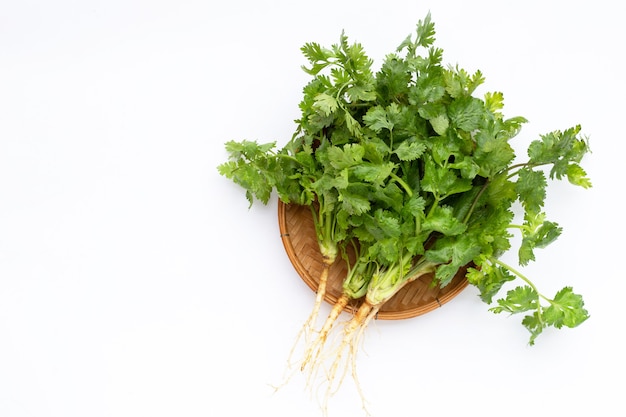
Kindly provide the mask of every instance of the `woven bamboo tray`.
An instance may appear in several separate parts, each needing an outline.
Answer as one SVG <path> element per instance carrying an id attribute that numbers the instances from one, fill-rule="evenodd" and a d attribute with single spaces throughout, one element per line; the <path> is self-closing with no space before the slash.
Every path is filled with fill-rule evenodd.
<path id="1" fill-rule="evenodd" d="M 323 261 L 317 242 L 311 211 L 309 207 L 284 203 L 279 200 L 278 205 L 278 216 L 280 233 L 284 247 L 291 262 L 302 280 L 315 292 L 319 283 L 318 278 L 323 268 Z M 405 319 L 414 317 L 427 313 L 440 307 L 456 296 L 467 287 L 468 283 L 465 277 L 465 270 L 461 270 L 445 288 L 431 287 L 432 275 L 427 275 L 407 285 L 380 308 L 377 318 L 390 320 Z M 331 266 L 329 273 L 325 301 L 331 304 L 335 303 L 342 291 L 341 285 L 347 271 L 347 267 L 344 260 L 340 259 Z M 354 311 L 358 306 L 359 300 L 346 307 L 348 311 Z"/>

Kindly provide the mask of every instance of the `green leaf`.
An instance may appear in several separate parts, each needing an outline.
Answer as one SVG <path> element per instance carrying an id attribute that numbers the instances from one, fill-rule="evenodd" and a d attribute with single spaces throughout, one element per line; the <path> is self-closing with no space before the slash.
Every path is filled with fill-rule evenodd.
<path id="1" fill-rule="evenodd" d="M 392 152 L 388 144 L 383 141 L 380 137 L 375 136 L 367 138 L 369 139 L 360 143 L 363 147 L 365 151 L 364 158 L 372 162 L 381 164 L 388 160 L 392 153 Z"/>
<path id="2" fill-rule="evenodd" d="M 481 100 L 472 97 L 464 96 L 453 101 L 448 108 L 448 112 L 452 125 L 459 129 L 467 132 L 471 132 L 479 128 L 483 119 L 484 113 L 484 106 Z"/>
<path id="3" fill-rule="evenodd" d="M 534 250 L 537 248 L 544 248 L 553 242 L 560 236 L 562 229 L 557 223 L 545 220 L 545 213 L 538 213 L 526 212 L 524 224 L 521 229 L 523 238 L 518 252 L 520 265 L 526 265 L 531 261 L 535 260 Z"/>
<path id="4" fill-rule="evenodd" d="M 538 213 L 541 209 L 543 207 L 546 196 L 546 189 L 547 183 L 545 175 L 542 171 L 533 170 L 528 168 L 524 168 L 519 171 L 519 173 L 515 189 L 524 208 L 527 212 L 531 212 Z"/>
<path id="5" fill-rule="evenodd" d="M 580 186 L 584 188 L 591 188 L 592 184 L 588 177 L 586 172 L 581 166 L 576 163 L 572 163 L 567 166 L 566 170 L 566 174 L 569 181 L 571 183 L 574 185 Z"/>
<path id="6" fill-rule="evenodd" d="M 349 113 L 347 112 L 346 111 L 344 115 L 345 119 L 346 125 L 349 131 L 358 139 L 362 138 L 363 134 L 360 123 Z"/>
<path id="7" fill-rule="evenodd" d="M 404 207 L 404 209 L 407 213 L 416 218 L 420 218 L 424 217 L 424 212 L 426 205 L 425 199 L 418 194 L 415 194 L 409 198 Z"/>
<path id="8" fill-rule="evenodd" d="M 484 78 L 481 72 L 478 70 L 472 76 L 465 70 L 458 67 L 445 70 L 443 73 L 446 89 L 449 95 L 454 98 L 464 97 L 469 97 L 476 88 L 484 82 Z"/>
<path id="9" fill-rule="evenodd" d="M 275 148 L 277 142 L 272 142 L 261 144 L 255 141 L 244 140 L 239 142 L 231 140 L 225 143 L 225 148 L 229 155 L 229 159 L 234 160 L 241 158 L 254 159 L 258 157 L 267 156 L 268 153 Z"/>
<path id="10" fill-rule="evenodd" d="M 422 225 L 422 229 L 430 231 L 435 231 L 447 235 L 452 236 L 460 234 L 465 231 L 467 226 L 456 218 L 451 208 L 446 206 L 438 206 L 431 210 L 426 219 Z"/>
<path id="11" fill-rule="evenodd" d="M 459 177 L 453 170 L 444 167 L 440 167 L 434 162 L 432 158 L 425 158 L 424 176 L 422 180 L 422 186 L 423 190 L 433 193 L 438 199 L 442 199 L 450 195 L 467 191 L 472 188 L 471 180 Z"/>
<path id="12" fill-rule="evenodd" d="M 469 268 L 466 276 L 470 284 L 474 285 L 479 289 L 481 298 L 486 304 L 491 304 L 494 296 L 498 293 L 507 282 L 513 281 L 516 277 L 509 272 L 506 268 L 498 266 L 493 266 L 485 262 L 486 263 L 481 263 L 480 269 L 474 268 Z"/>
<path id="13" fill-rule="evenodd" d="M 440 114 L 430 119 L 430 122 L 435 132 L 439 135 L 445 135 L 449 126 L 449 120 L 446 114 Z"/>
<path id="14" fill-rule="evenodd" d="M 228 141 L 225 145 L 226 150 L 229 154 L 229 161 L 218 166 L 218 172 L 222 175 L 239 185 L 246 190 L 246 197 L 251 207 L 255 198 L 265 204 L 268 202 L 272 191 L 278 183 L 277 178 L 283 179 L 280 169 L 281 167 L 276 160 L 276 155 L 274 151 L 275 143 L 260 144 L 255 141 L 244 140 L 239 142 L 233 141 Z M 281 187 L 289 187 L 292 183 L 284 183 Z"/>
<path id="15" fill-rule="evenodd" d="M 575 184 L 589 187 L 590 182 L 585 175 L 579 176 L 583 173 L 577 168 L 569 168 L 571 164 L 578 164 L 586 153 L 590 152 L 587 141 L 579 136 L 581 128 L 577 125 L 562 132 L 557 130 L 541 136 L 541 139 L 533 141 L 529 146 L 528 153 L 530 159 L 528 165 L 542 165 L 551 164 L 550 178 L 560 179 L 564 176 L 570 177 L 567 172 L 570 171 Z"/>
<path id="16" fill-rule="evenodd" d="M 378 133 L 385 129 L 389 131 L 392 131 L 397 122 L 400 121 L 401 111 L 399 107 L 396 103 L 392 103 L 385 108 L 378 106 L 370 108 L 367 113 L 363 116 L 363 120 L 367 126 L 375 132 Z"/>
<path id="17" fill-rule="evenodd" d="M 314 42 L 310 42 L 302 46 L 301 50 L 305 57 L 311 62 L 324 61 L 328 60 L 328 58 L 332 56 L 332 51 L 322 47 L 319 43 Z"/>
<path id="18" fill-rule="evenodd" d="M 388 120 L 386 111 L 382 106 L 377 106 L 369 109 L 367 113 L 363 116 L 363 120 L 366 126 L 373 130 L 374 132 L 378 133 L 384 129 L 391 130 L 393 129 L 393 123 Z"/>
<path id="19" fill-rule="evenodd" d="M 584 303 L 581 296 L 573 293 L 571 287 L 566 287 L 557 293 L 554 300 L 550 300 L 550 306 L 543 310 L 539 307 L 531 314 L 524 317 L 522 323 L 531 334 L 529 345 L 534 345 L 537 337 L 541 334 L 546 327 L 553 326 L 558 329 L 564 326 L 572 328 L 581 324 L 589 318 L 589 314 L 584 308 Z"/>
<path id="20" fill-rule="evenodd" d="M 363 226 L 356 231 L 358 235 L 368 241 L 381 241 L 385 239 L 392 238 L 396 240 L 400 237 L 401 233 L 400 221 L 398 217 L 388 210 L 384 210 L 380 208 L 363 216 Z M 367 232 L 364 236 L 363 232 Z"/>
<path id="21" fill-rule="evenodd" d="M 516 184 L 508 179 L 506 175 L 499 175 L 494 177 L 493 177 L 488 186 L 485 195 L 487 201 L 489 205 L 496 207 L 501 205 L 508 206 L 519 197 L 516 191 Z"/>
<path id="22" fill-rule="evenodd" d="M 476 243 L 472 236 L 468 234 L 461 234 L 457 236 L 446 236 L 437 240 L 434 247 L 426 251 L 425 256 L 427 260 L 433 262 L 441 264 L 436 269 L 435 277 L 442 287 L 447 285 L 454 277 L 460 268 L 470 263 L 480 252 L 480 248 Z"/>
<path id="23" fill-rule="evenodd" d="M 421 106 L 427 103 L 439 101 L 443 98 L 446 92 L 444 81 L 440 71 L 435 71 L 431 68 L 431 72 L 421 76 L 416 81 L 414 85 L 410 87 L 409 94 L 409 102 L 413 105 Z"/>
<path id="24" fill-rule="evenodd" d="M 476 132 L 474 136 L 476 148 L 473 154 L 473 159 L 479 167 L 479 175 L 489 178 L 494 176 L 509 167 L 509 164 L 515 159 L 515 153 L 509 142 L 510 136 L 505 130 L 501 121 L 494 119 L 485 119 L 480 129 Z"/>
<path id="25" fill-rule="evenodd" d="M 513 314 L 537 309 L 539 302 L 539 297 L 536 291 L 529 286 L 520 286 L 508 291 L 505 298 L 497 300 L 498 306 L 490 310 L 496 313 L 506 312 Z"/>
<path id="26" fill-rule="evenodd" d="M 504 100 L 502 92 L 487 92 L 484 98 L 485 104 L 485 108 L 489 111 L 496 115 L 501 116 L 500 110 L 502 110 L 504 106 Z"/>
<path id="27" fill-rule="evenodd" d="M 434 43 L 435 37 L 435 27 L 434 22 L 432 22 L 430 13 L 428 13 L 424 20 L 419 20 L 417 27 L 417 38 L 415 44 L 424 47 L 428 47 Z"/>
<path id="28" fill-rule="evenodd" d="M 397 212 L 401 212 L 403 209 L 405 192 L 392 182 L 387 182 L 384 187 L 375 187 L 370 196 L 376 201 L 377 205 L 383 208 L 387 208 L 392 209 Z"/>
<path id="29" fill-rule="evenodd" d="M 418 114 L 423 118 L 429 121 L 442 115 L 447 117 L 446 112 L 446 108 L 444 104 L 439 102 L 432 103 L 428 103 L 418 107 Z"/>
<path id="30" fill-rule="evenodd" d="M 575 327 L 581 324 L 589 318 L 589 314 L 584 308 L 584 302 L 582 296 L 574 293 L 572 287 L 565 287 L 556 294 L 553 300 L 550 301 L 550 306 L 544 311 L 543 316 L 546 323 L 555 327 L 560 328 L 564 326 L 571 328 Z"/>
<path id="31" fill-rule="evenodd" d="M 369 211 L 371 207 L 371 203 L 367 196 L 364 196 L 358 193 L 352 192 L 349 187 L 345 191 L 340 192 L 338 200 L 341 204 L 342 209 L 351 215 L 359 215 Z"/>
<path id="32" fill-rule="evenodd" d="M 459 170 L 462 178 L 471 179 L 476 177 L 480 171 L 480 167 L 472 157 L 466 156 L 462 156 L 455 159 L 454 163 L 449 164 L 449 167 Z"/>
<path id="33" fill-rule="evenodd" d="M 333 97 L 325 93 L 319 93 L 315 98 L 315 107 L 319 109 L 326 116 L 333 114 L 338 108 L 338 104 L 337 100 Z"/>
<path id="34" fill-rule="evenodd" d="M 364 147 L 355 143 L 351 143 L 343 146 L 344 147 L 334 146 L 329 146 L 326 152 L 328 159 L 328 164 L 337 170 L 341 170 L 345 168 L 352 167 L 361 163 L 362 162 L 365 151 Z"/>
<path id="35" fill-rule="evenodd" d="M 376 100 L 377 96 L 372 83 L 367 85 L 352 85 L 347 89 L 346 93 L 352 102 L 359 101 L 363 101 L 368 102 Z"/>
<path id="36" fill-rule="evenodd" d="M 389 54 L 386 58 L 381 68 L 376 77 L 376 90 L 383 105 L 385 105 L 407 95 L 411 76 L 407 62 L 400 58 L 394 54 Z"/>
<path id="37" fill-rule="evenodd" d="M 529 341 L 529 345 L 533 346 L 537 337 L 541 334 L 543 330 L 546 326 L 545 323 L 541 317 L 539 311 L 534 311 L 533 313 L 524 317 L 522 321 L 522 325 L 532 334 Z"/>
<path id="38" fill-rule="evenodd" d="M 309 68 L 302 66 L 303 70 L 309 74 L 316 75 L 327 66 L 330 64 L 329 58 L 332 57 L 332 51 L 322 47 L 318 43 L 312 42 L 310 43 L 306 43 L 301 49 L 301 51 L 305 57 L 310 61 L 311 67 Z"/>
<path id="39" fill-rule="evenodd" d="M 374 164 L 367 162 L 363 162 L 353 167 L 351 171 L 356 179 L 383 186 L 384 181 L 388 179 L 395 167 L 394 163 L 390 162 L 383 164 Z"/>
<path id="40" fill-rule="evenodd" d="M 398 157 L 402 161 L 412 161 L 416 160 L 421 157 L 426 150 L 426 146 L 423 142 L 419 142 L 414 138 L 411 140 L 406 140 L 400 143 L 394 150 L 394 152 Z"/>

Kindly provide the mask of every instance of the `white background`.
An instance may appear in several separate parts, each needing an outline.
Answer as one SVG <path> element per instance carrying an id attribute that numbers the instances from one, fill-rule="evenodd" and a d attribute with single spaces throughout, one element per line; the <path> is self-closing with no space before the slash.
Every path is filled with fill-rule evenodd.
<path id="1" fill-rule="evenodd" d="M 3 1 L 0 5 L 0 417 L 320 416 L 321 412 L 298 376 L 275 394 L 269 384 L 279 383 L 297 330 L 312 306 L 313 296 L 292 268 L 278 235 L 275 196 L 268 205 L 248 206 L 242 190 L 217 173 L 216 166 L 227 158 L 222 143 L 233 138 L 285 142 L 293 132 L 303 85 L 310 79 L 299 68 L 305 62 L 298 48 L 306 42 L 335 43 L 344 28 L 351 39 L 362 43 L 377 66 L 410 33 L 430 9 L 437 28 L 437 45 L 445 49 L 444 61 L 486 75 L 485 91 L 503 91 L 506 116 L 524 115 L 530 122 L 515 141 L 521 151 L 539 134 L 581 123 L 594 151 L 583 163 L 595 185 L 590 191 L 554 182 L 545 209 L 564 229 L 562 237 L 525 270 L 548 295 L 568 284 L 583 295 L 592 318 L 577 329 L 545 332 L 531 348 L 519 318 L 493 315 L 471 287 L 441 309 L 411 320 L 376 322 L 369 328 L 358 361 L 360 378 L 374 416 L 442 415 L 623 415 L 624 335 L 623 210 L 619 207 L 623 183 L 625 78 L 623 74 L 624 15 L 618 1 L 530 1 L 514 3 L 493 1 L 228 1 Z M 362 415 L 351 378 L 330 402 L 330 416 Z"/>

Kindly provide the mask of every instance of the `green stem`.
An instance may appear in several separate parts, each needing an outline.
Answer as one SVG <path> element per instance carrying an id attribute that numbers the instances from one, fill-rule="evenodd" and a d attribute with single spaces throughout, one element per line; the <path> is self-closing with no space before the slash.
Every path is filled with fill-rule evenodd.
<path id="1" fill-rule="evenodd" d="M 527 230 L 528 228 L 526 226 L 522 225 L 513 224 L 509 224 L 507 227 L 509 228 L 523 230 Z"/>
<path id="2" fill-rule="evenodd" d="M 539 292 L 537 288 L 525 275 L 513 268 L 509 265 L 497 259 L 492 262 L 507 269 L 528 284 L 533 290 L 537 296 L 537 301 L 536 305 L 537 311 L 537 318 L 541 323 L 542 327 L 545 326 L 542 311 L 543 309 L 539 298 L 543 298 L 552 304 L 552 300 L 544 296 Z"/>
<path id="3" fill-rule="evenodd" d="M 466 224 L 471 216 L 480 198 L 487 188 L 488 184 L 490 183 L 488 178 L 485 183 L 480 190 L 474 199 L 470 208 L 464 218 L 462 222 Z"/>
<path id="4" fill-rule="evenodd" d="M 508 176 L 507 174 L 507 179 L 509 179 L 513 177 L 518 174 L 521 169 L 526 168 L 535 168 L 541 166 L 548 165 L 551 163 L 547 163 L 533 164 L 529 162 L 525 162 L 527 163 L 522 163 L 516 164 L 506 168 L 505 172 L 509 172 Z"/>
<path id="5" fill-rule="evenodd" d="M 434 196 L 435 199 L 429 210 L 428 214 L 426 216 L 427 220 L 429 218 L 437 207 L 439 203 L 441 200 L 438 196 Z"/>
<path id="6" fill-rule="evenodd" d="M 417 279 L 423 275 L 434 272 L 436 267 L 440 264 L 429 261 L 428 262 L 423 256 L 410 270 L 407 274 L 408 280 L 413 281 Z"/>
<path id="7" fill-rule="evenodd" d="M 320 202 L 320 206 L 316 210 L 313 204 L 310 206 L 313 216 L 314 225 L 321 254 L 326 260 L 334 261 L 338 255 L 338 245 L 334 238 L 334 225 L 335 218 L 333 213 L 324 212 L 323 203 Z"/>
<path id="8" fill-rule="evenodd" d="M 299 160 L 294 157 L 290 155 L 280 153 L 275 155 L 278 158 L 282 158 L 290 160 L 299 164 L 300 165 L 304 165 Z"/>
<path id="9" fill-rule="evenodd" d="M 539 294 L 535 285 L 524 275 L 523 274 L 504 262 L 498 259 L 493 259 L 492 262 L 503 267 L 507 269 L 513 273 L 524 281 L 538 294 Z"/>
<path id="10" fill-rule="evenodd" d="M 410 197 L 414 196 L 413 195 L 413 192 L 407 183 L 403 180 L 396 174 L 392 172 L 390 175 L 396 182 L 400 184 Z"/>

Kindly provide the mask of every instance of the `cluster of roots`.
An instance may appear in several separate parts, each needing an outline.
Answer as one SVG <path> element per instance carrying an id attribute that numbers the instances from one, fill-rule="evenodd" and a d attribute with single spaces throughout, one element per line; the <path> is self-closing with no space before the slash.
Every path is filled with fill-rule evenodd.
<path id="1" fill-rule="evenodd" d="M 354 381 L 365 411 L 367 412 L 365 397 L 359 383 L 356 371 L 356 357 L 363 334 L 368 325 L 378 312 L 378 308 L 365 300 L 347 321 L 341 322 L 342 313 L 350 301 L 348 296 L 342 295 L 334 305 L 322 326 L 317 327 L 318 318 L 321 305 L 323 301 L 328 273 L 326 268 L 321 277 L 314 306 L 310 315 L 301 328 L 290 352 L 288 363 L 288 379 L 296 373 L 301 372 L 305 376 L 307 387 L 318 399 L 322 410 L 326 413 L 329 400 L 339 389 L 349 372 Z M 304 342 L 304 352 L 298 360 L 293 360 L 297 349 L 300 345 Z"/>

